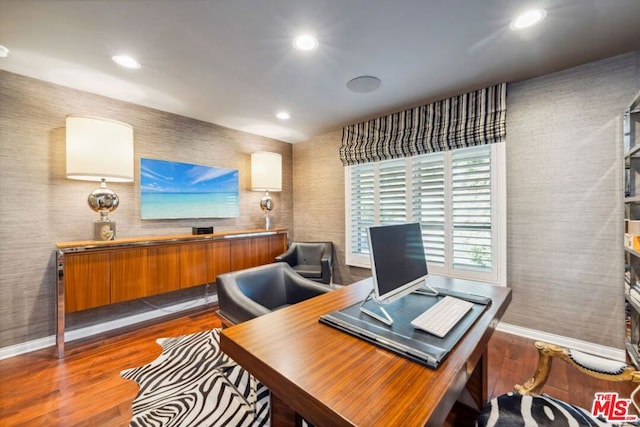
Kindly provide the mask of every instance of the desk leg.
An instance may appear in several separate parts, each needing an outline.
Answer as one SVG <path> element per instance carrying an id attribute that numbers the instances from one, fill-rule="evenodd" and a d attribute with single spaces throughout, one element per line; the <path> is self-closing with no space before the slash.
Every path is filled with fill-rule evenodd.
<path id="1" fill-rule="evenodd" d="M 485 349 L 469 378 L 466 388 L 472 400 L 475 405 L 475 409 L 481 409 L 488 399 L 488 351 Z"/>
<path id="2" fill-rule="evenodd" d="M 302 424 L 302 417 L 298 414 L 277 396 L 271 392 L 270 397 L 271 423 L 269 424 L 273 427 L 300 427 Z"/>
<path id="3" fill-rule="evenodd" d="M 487 358 L 487 351 L 485 350 L 479 358 L 473 370 L 469 376 L 467 382 L 456 403 L 447 417 L 446 425 L 456 426 L 459 425 L 468 425 L 468 421 L 477 418 L 488 396 L 487 367 L 488 369 Z M 442 425 L 442 421 L 440 424 L 433 424 L 434 425 Z M 431 422 L 426 425 L 433 425 Z"/>

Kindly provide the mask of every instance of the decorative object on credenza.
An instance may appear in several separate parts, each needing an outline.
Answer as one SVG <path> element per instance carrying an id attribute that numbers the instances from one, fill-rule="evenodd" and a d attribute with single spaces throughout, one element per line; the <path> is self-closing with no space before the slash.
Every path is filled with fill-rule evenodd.
<path id="1" fill-rule="evenodd" d="M 232 218 L 239 216 L 239 187 L 238 170 L 218 167 L 144 158 L 140 158 L 140 165 L 141 219 Z"/>
<path id="2" fill-rule="evenodd" d="M 106 187 L 106 181 L 115 182 L 133 182 L 133 159 L 134 155 L 133 140 L 133 128 L 128 124 L 112 120 L 91 117 L 73 116 L 66 116 L 66 178 L 101 182 L 100 188 L 90 193 L 87 200 L 91 209 L 99 213 L 101 218 L 94 223 L 94 239 L 99 240 L 115 240 L 116 223 L 109 218 L 108 214 L 116 209 L 119 204 L 119 199 L 116 193 Z"/>
<path id="3" fill-rule="evenodd" d="M 268 191 L 277 192 L 282 191 L 282 159 L 280 154 L 269 152 L 255 152 L 251 154 L 252 187 L 252 191 L 265 191 L 265 195 L 260 202 L 260 206 L 265 216 L 265 229 L 272 229 L 271 219 L 269 215 L 274 206 L 273 201 Z"/>
<path id="4" fill-rule="evenodd" d="M 214 228 L 215 227 L 212 226 L 208 227 L 192 227 L 192 234 L 195 235 L 213 234 L 214 232 Z"/>

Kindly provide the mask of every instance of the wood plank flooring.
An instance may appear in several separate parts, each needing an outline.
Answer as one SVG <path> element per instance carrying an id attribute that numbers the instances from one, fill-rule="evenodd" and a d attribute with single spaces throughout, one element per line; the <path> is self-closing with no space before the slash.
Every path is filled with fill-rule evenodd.
<path id="1" fill-rule="evenodd" d="M 0 361 L 0 426 L 128 426 L 131 414 L 130 404 L 139 389 L 135 383 L 121 378 L 118 373 L 124 369 L 149 363 L 160 354 L 161 348 L 154 342 L 157 338 L 178 336 L 220 327 L 220 322 L 211 308 L 168 320 L 144 326 L 131 331 L 67 344 L 66 358 L 60 360 L 55 358 L 53 347 Z M 534 372 L 537 362 L 537 353 L 530 340 L 496 331 L 490 343 L 489 364 L 489 390 L 492 397 L 511 390 L 514 384 L 523 382 Z M 595 391 L 616 391 L 627 398 L 634 387 L 629 384 L 616 384 L 592 379 L 567 368 L 563 362 L 554 364 L 551 377 L 544 391 L 553 396 L 590 409 Z M 448 426 L 473 425 L 467 417 L 449 417 Z"/>

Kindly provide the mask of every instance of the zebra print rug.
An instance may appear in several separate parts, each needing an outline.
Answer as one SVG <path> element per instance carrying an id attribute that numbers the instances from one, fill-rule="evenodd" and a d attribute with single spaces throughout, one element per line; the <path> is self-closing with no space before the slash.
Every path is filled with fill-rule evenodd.
<path id="1" fill-rule="evenodd" d="M 162 347 L 162 354 L 149 364 L 125 370 L 120 373 L 123 378 L 135 381 L 140 389 L 132 404 L 132 418 L 130 426 L 178 427 L 193 426 L 209 427 L 220 426 L 269 426 L 269 390 L 219 349 L 220 329 L 213 330 L 172 338 L 163 338 L 156 340 Z"/>
<path id="2" fill-rule="evenodd" d="M 586 410 L 580 407 L 568 404 L 545 394 L 539 395 L 527 396 L 514 393 L 507 393 L 494 398 L 486 404 L 477 422 L 476 427 L 511 427 L 518 426 L 565 427 L 618 427 L 635 425 L 637 424 L 613 424 L 594 417 Z"/>

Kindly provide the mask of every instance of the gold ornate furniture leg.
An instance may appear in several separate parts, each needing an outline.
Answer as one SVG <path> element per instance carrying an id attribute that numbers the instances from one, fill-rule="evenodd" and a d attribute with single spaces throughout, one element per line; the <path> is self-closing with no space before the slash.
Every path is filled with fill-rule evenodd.
<path id="1" fill-rule="evenodd" d="M 521 394 L 538 394 L 548 379 L 552 364 L 552 357 L 556 357 L 564 355 L 566 356 L 566 349 L 555 345 L 540 342 L 536 342 L 535 345 L 538 350 L 539 359 L 537 368 L 533 376 L 524 383 L 524 385 L 515 385 L 514 390 Z"/>
<path id="2" fill-rule="evenodd" d="M 555 345 L 542 342 L 536 342 L 535 345 L 538 350 L 539 359 L 537 369 L 533 376 L 522 385 L 516 385 L 513 390 L 521 394 L 539 394 L 542 388 L 548 379 L 552 364 L 552 358 L 556 357 L 568 363 L 580 371 L 590 376 L 609 381 L 625 381 L 640 382 L 640 372 L 636 371 L 634 367 L 618 362 L 580 352 Z"/>

